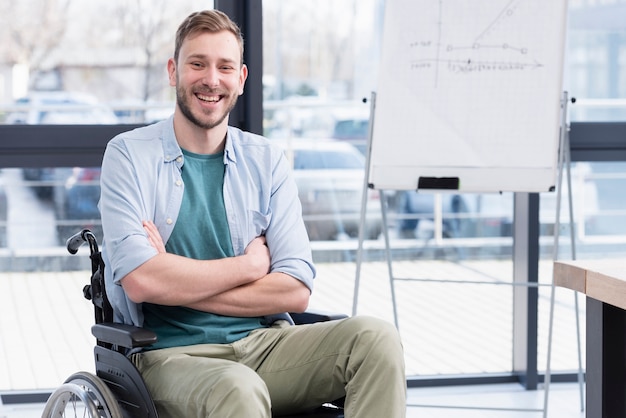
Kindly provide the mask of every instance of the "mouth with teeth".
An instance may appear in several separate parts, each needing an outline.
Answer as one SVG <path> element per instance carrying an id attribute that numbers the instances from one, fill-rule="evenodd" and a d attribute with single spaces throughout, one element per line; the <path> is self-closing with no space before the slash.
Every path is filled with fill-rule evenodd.
<path id="1" fill-rule="evenodd" d="M 221 95 L 210 95 L 199 93 L 195 93 L 196 96 L 200 101 L 208 103 L 216 103 L 220 101 L 222 97 Z"/>

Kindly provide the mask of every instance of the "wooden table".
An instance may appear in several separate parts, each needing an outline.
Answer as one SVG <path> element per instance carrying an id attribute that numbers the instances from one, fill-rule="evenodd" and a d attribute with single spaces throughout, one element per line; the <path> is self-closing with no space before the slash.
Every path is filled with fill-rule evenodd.
<path id="1" fill-rule="evenodd" d="M 587 310 L 586 317 L 586 358 L 586 397 L 587 401 L 586 416 L 596 418 L 626 417 L 626 259 L 624 260 L 592 260 L 558 261 L 554 262 L 554 279 L 555 285 L 568 288 L 585 294 Z"/>

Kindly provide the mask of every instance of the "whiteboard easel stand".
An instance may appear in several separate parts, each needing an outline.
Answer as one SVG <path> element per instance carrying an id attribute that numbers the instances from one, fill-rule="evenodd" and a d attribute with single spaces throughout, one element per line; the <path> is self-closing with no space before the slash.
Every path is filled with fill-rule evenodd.
<path id="1" fill-rule="evenodd" d="M 562 103 L 562 119 L 560 137 L 559 156 L 556 204 L 556 213 L 553 249 L 553 262 L 558 259 L 560 235 L 560 210 L 562 190 L 563 168 L 565 167 L 567 180 L 570 238 L 571 256 L 572 260 L 576 260 L 576 252 L 573 211 L 571 176 L 571 161 L 569 137 L 569 125 L 567 121 L 567 108 L 569 100 L 567 92 L 564 92 Z M 548 343 L 546 369 L 544 383 L 545 390 L 544 405 L 544 418 L 547 416 L 550 380 L 551 378 L 551 357 L 555 299 L 555 285 L 553 276 L 551 286 L 549 321 Z M 584 382 L 580 335 L 580 321 L 579 314 L 578 293 L 574 292 L 578 364 L 578 377 L 581 412 L 585 409 L 583 388 Z"/>
<path id="2" fill-rule="evenodd" d="M 371 93 L 369 133 L 366 148 L 366 161 L 361 205 L 360 222 L 358 231 L 358 243 L 356 263 L 355 285 L 353 295 L 352 316 L 356 316 L 357 310 L 360 282 L 360 276 L 363 252 L 364 235 L 365 233 L 366 208 L 368 200 L 367 195 L 369 187 L 369 176 L 371 153 L 371 146 L 373 134 L 374 118 L 374 114 L 376 99 L 376 92 Z M 386 201 L 385 202 L 384 190 L 380 190 L 379 200 L 381 205 L 382 231 L 385 243 L 385 257 L 387 261 L 388 274 L 389 276 L 394 319 L 395 326 L 399 329 L 395 292 L 395 288 L 393 284 L 393 276 L 390 247 L 387 218 Z"/>
<path id="3" fill-rule="evenodd" d="M 568 94 L 564 91 L 562 101 L 561 127 L 559 140 L 558 175 L 557 202 L 553 251 L 553 260 L 557 259 L 560 227 L 560 210 L 562 175 L 564 165 L 567 171 L 568 198 L 570 222 L 570 233 L 572 253 L 572 258 L 575 259 L 575 238 L 573 224 L 573 209 L 570 164 L 569 129 L 567 122 L 567 112 Z M 366 161 L 360 218 L 356 264 L 355 284 L 353 298 L 352 317 L 357 314 L 358 301 L 366 216 L 367 194 L 369 187 L 369 176 L 376 97 L 376 93 L 372 92 L 370 108 L 370 120 L 369 133 L 366 148 Z M 394 280 L 433 282 L 484 284 L 534 287 L 543 286 L 538 283 L 503 283 L 483 281 L 440 280 L 428 279 L 396 279 L 393 274 L 387 218 L 386 201 L 384 197 L 384 190 L 379 190 L 380 197 L 382 224 L 382 231 L 385 243 L 385 255 L 388 270 L 395 326 L 399 329 L 399 325 L 395 292 Z M 551 369 L 550 369 L 555 293 L 554 279 L 551 285 L 547 366 L 544 383 L 544 405 L 542 409 L 532 408 L 504 408 L 463 406 L 406 404 L 410 407 L 418 407 L 458 409 L 504 411 L 543 412 L 543 418 L 547 417 Z M 580 391 L 581 411 L 584 411 L 582 361 L 580 337 L 579 312 L 577 293 L 575 299 L 576 323 L 579 367 L 578 372 L 578 379 Z"/>

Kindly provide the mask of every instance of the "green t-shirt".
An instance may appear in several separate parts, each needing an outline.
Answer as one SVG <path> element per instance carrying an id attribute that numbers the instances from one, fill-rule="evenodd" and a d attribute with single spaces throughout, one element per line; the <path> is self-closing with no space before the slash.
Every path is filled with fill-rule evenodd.
<path id="1" fill-rule="evenodd" d="M 182 204 L 176 225 L 166 245 L 167 252 L 195 259 L 217 259 L 234 256 L 232 246 L 223 197 L 224 166 L 223 153 L 211 155 L 200 155 L 183 150 L 185 161 L 182 171 L 182 177 L 185 187 Z M 143 303 L 144 327 L 156 333 L 158 337 L 158 342 L 149 348 L 153 349 L 207 343 L 230 343 L 247 336 L 250 331 L 265 326 L 263 317 L 232 317 L 219 315 L 179 306 L 167 306 Z"/>

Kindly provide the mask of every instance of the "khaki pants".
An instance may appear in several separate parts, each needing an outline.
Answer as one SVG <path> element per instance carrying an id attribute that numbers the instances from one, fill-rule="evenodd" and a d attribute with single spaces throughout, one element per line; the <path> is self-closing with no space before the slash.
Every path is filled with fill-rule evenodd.
<path id="1" fill-rule="evenodd" d="M 406 400 L 406 383 L 403 353 L 398 332 L 391 324 L 374 318 L 358 316 L 344 320 L 289 327 L 283 320 L 268 329 L 256 330 L 247 337 L 232 344 L 206 344 L 164 349 L 137 354 L 132 358 L 142 374 L 155 403 L 160 418 L 181 418 L 202 417 L 269 418 L 273 414 L 295 413 L 315 408 L 326 402 L 345 397 L 345 417 L 350 418 L 405 418 Z"/>

